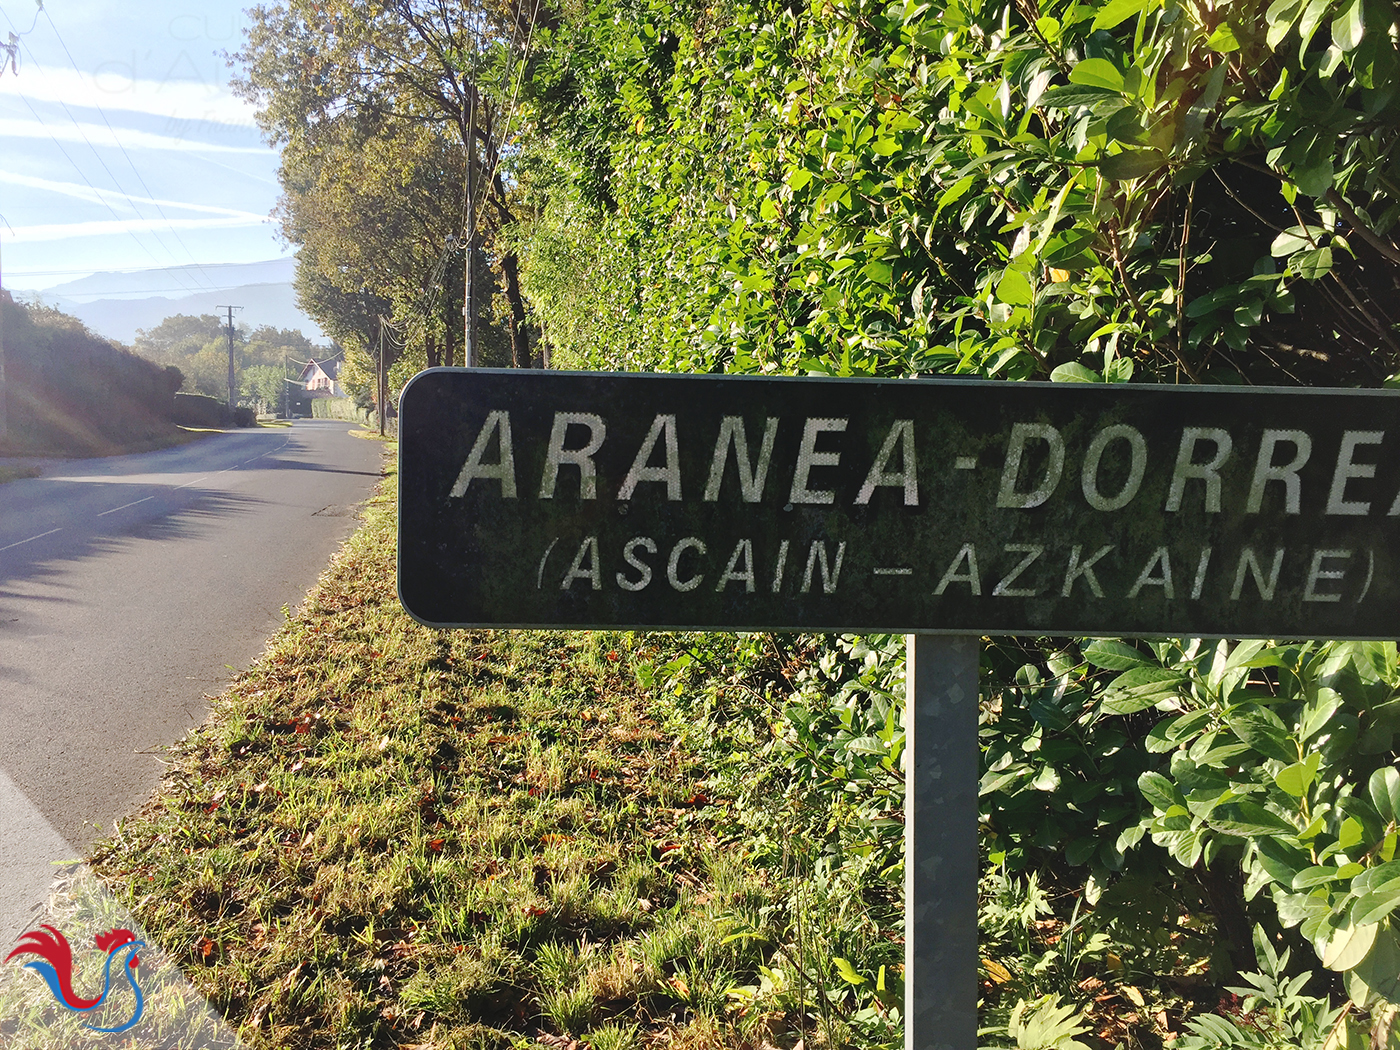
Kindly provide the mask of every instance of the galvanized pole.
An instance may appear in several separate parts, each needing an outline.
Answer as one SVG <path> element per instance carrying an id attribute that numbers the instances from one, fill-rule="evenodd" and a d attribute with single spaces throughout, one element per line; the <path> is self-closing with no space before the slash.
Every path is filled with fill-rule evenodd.
<path id="1" fill-rule="evenodd" d="M 973 636 L 910 634 L 907 638 L 906 702 L 905 891 L 905 1050 L 974 1050 L 977 1046 L 978 715 L 980 638 Z"/>

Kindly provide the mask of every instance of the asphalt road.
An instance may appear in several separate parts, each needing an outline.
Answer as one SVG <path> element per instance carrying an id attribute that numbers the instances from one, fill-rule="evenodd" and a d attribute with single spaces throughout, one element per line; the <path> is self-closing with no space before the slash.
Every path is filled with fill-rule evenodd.
<path id="1" fill-rule="evenodd" d="M 283 605 L 296 607 L 353 526 L 356 506 L 368 496 L 380 472 L 381 444 L 350 436 L 348 423 L 316 420 L 275 428 L 217 434 L 187 446 L 148 454 L 100 460 L 48 462 L 43 477 L 0 485 L 0 788 L 0 839 L 8 848 L 41 818 L 67 843 L 81 850 L 147 799 L 159 781 L 161 749 L 204 720 L 210 695 L 255 659 L 283 617 Z"/>

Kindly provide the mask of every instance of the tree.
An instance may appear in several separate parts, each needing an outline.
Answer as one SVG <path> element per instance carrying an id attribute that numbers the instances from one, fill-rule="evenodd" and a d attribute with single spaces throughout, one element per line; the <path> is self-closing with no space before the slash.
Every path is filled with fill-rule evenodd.
<path id="1" fill-rule="evenodd" d="M 151 329 L 138 331 L 134 346 L 137 353 L 149 359 L 178 367 L 184 375 L 183 389 L 221 399 L 228 397 L 228 334 L 224 322 L 215 315 L 173 315 Z M 248 380 L 250 370 L 274 369 L 280 378 L 284 373 L 284 363 L 290 361 L 299 369 L 309 358 L 323 355 L 301 331 L 262 326 L 250 332 L 247 326 L 235 326 L 234 337 L 235 372 L 241 377 L 240 394 L 250 401 L 273 405 L 281 404 L 281 391 L 272 394 L 266 379 Z"/>
<path id="2" fill-rule="evenodd" d="M 359 205 L 410 223 L 431 247 L 421 244 L 416 257 L 377 256 L 378 267 L 360 267 L 315 251 L 302 265 L 320 271 L 324 281 L 348 294 L 355 286 L 343 278 L 358 271 L 365 289 L 395 302 L 398 321 L 415 323 L 427 304 L 451 303 L 442 293 L 451 248 L 467 246 L 462 192 L 470 171 L 487 212 L 477 223 L 489 236 L 513 221 L 502 164 L 509 114 L 507 76 L 531 28 L 523 13 L 479 5 L 461 7 L 436 0 L 394 0 L 377 8 L 355 0 L 325 3 L 291 0 L 276 6 L 255 8 L 245 46 L 236 58 L 246 67 L 237 89 L 259 107 L 259 123 L 270 140 L 284 147 L 285 226 L 292 241 L 307 243 L 315 221 L 328 222 L 327 234 L 363 230 L 362 214 L 346 215 L 327 179 L 337 170 L 366 178 L 349 183 Z M 492 252 L 503 281 L 512 359 L 517 366 L 529 367 L 530 355 L 515 253 L 507 247 Z M 425 356 L 431 361 L 435 335 L 430 326 L 421 336 Z M 398 195 L 432 201 L 427 210 Z M 404 286 L 413 289 L 412 306 L 406 309 Z M 367 171 L 382 163 L 384 172 Z"/>

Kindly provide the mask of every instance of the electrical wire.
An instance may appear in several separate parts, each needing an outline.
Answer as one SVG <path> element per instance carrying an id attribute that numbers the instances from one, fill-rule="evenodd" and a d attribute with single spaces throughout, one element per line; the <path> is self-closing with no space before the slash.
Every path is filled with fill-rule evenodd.
<path id="1" fill-rule="evenodd" d="M 119 223 L 125 222 L 122 216 L 117 213 L 115 209 L 107 199 L 103 191 L 98 189 L 91 181 L 86 174 L 64 147 L 49 125 L 36 110 L 25 94 L 19 93 L 18 97 L 22 100 L 34 118 L 48 133 L 54 144 L 77 173 L 82 180 Z M 127 229 L 128 233 L 139 247 L 146 253 L 157 266 L 161 266 L 160 261 L 150 249 L 148 245 L 138 237 L 134 231 Z M 0 7 L 0 16 L 3 16 L 13 32 L 15 27 L 6 12 Z M 201 290 L 196 287 L 192 287 L 188 290 L 195 293 Z M 31 62 L 34 57 L 32 51 L 29 51 Z M 90 142 L 88 142 L 89 148 L 92 148 Z M 83 141 L 87 141 L 85 134 Z M 27 51 L 29 45 L 25 45 Z"/>
<path id="2" fill-rule="evenodd" d="M 94 102 L 92 106 L 96 110 L 111 133 L 127 163 L 149 199 L 155 199 L 155 194 L 151 191 L 101 106 Z M 170 231 L 207 285 L 209 290 L 216 290 L 216 286 L 194 256 L 175 227 L 170 225 Z M 70 62 L 75 72 L 82 75 L 77 63 L 48 11 L 41 6 L 41 10 L 54 32 L 55 36 Z M 170 220 L 159 203 L 153 203 L 162 220 L 169 224 Z"/>

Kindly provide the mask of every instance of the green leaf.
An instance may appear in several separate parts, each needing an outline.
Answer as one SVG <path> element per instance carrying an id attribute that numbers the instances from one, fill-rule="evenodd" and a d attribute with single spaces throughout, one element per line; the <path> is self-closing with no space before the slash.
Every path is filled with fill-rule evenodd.
<path id="1" fill-rule="evenodd" d="M 1400 814 L 1400 770 L 1387 766 L 1375 771 L 1370 778 L 1368 784 L 1368 793 L 1378 813 L 1386 823 L 1394 822 Z"/>
<path id="2" fill-rule="evenodd" d="M 1256 853 L 1259 864 L 1271 879 L 1285 887 L 1290 887 L 1294 879 L 1300 871 L 1312 866 L 1310 855 L 1278 839 L 1266 836 L 1255 840 Z"/>
<path id="3" fill-rule="evenodd" d="M 1360 43 L 1364 34 L 1363 11 L 1362 0 L 1351 0 L 1333 19 L 1331 28 L 1333 43 L 1344 53 L 1354 50 Z"/>
<path id="4" fill-rule="evenodd" d="M 1165 811 L 1176 805 L 1185 805 L 1185 799 L 1176 785 L 1163 774 L 1153 771 L 1146 771 L 1138 777 L 1138 787 L 1144 798 L 1157 810 Z"/>
<path id="5" fill-rule="evenodd" d="M 1295 890 L 1301 890 L 1328 883 L 1338 881 L 1338 868 L 1331 865 L 1316 865 L 1301 870 L 1292 878 L 1291 887 Z"/>
<path id="6" fill-rule="evenodd" d="M 1114 64 L 1104 58 L 1088 58 L 1079 62 L 1070 70 L 1069 77 L 1070 82 L 1077 85 L 1102 88 L 1116 92 L 1122 92 L 1124 85 L 1123 75 Z"/>
<path id="7" fill-rule="evenodd" d="M 1352 911 L 1352 921 L 1358 924 L 1378 923 L 1400 906 L 1400 879 L 1395 879 L 1383 884 L 1378 888 L 1362 896 L 1354 903 Z"/>
<path id="8" fill-rule="evenodd" d="M 832 963 L 843 980 L 852 985 L 858 986 L 867 982 L 868 979 L 856 972 L 852 964 L 847 959 L 832 956 Z"/>
<path id="9" fill-rule="evenodd" d="M 1284 834 L 1293 835 L 1297 829 L 1282 818 L 1257 803 L 1243 802 L 1223 807 L 1228 814 L 1222 817 L 1212 816 L 1208 821 L 1209 826 L 1220 832 L 1246 838 Z"/>
<path id="10" fill-rule="evenodd" d="M 1364 895 L 1393 880 L 1400 879 L 1400 861 L 1391 861 L 1367 870 L 1354 879 L 1351 888 L 1356 895 Z"/>
<path id="11" fill-rule="evenodd" d="M 1309 226 L 1293 226 L 1278 235 L 1271 244 L 1271 255 L 1276 258 L 1290 255 L 1315 245 L 1318 238 L 1326 235 L 1327 231 L 1321 227 Z"/>
<path id="12" fill-rule="evenodd" d="M 1034 298 L 1034 291 L 1026 276 L 1015 270 L 1007 269 L 996 288 L 996 297 L 998 301 L 1014 306 L 1031 306 Z"/>
<path id="13" fill-rule="evenodd" d="M 1290 763 L 1298 760 L 1298 749 L 1290 740 L 1275 716 L 1266 708 L 1255 707 L 1251 709 L 1237 710 L 1226 715 L 1226 723 L 1241 740 L 1261 755 Z"/>
<path id="14" fill-rule="evenodd" d="M 1336 930 L 1328 939 L 1321 954 L 1324 967 L 1337 971 L 1350 970 L 1364 960 L 1374 946 L 1379 928 L 1377 924 L 1356 925 L 1350 922 L 1346 927 Z"/>
<path id="15" fill-rule="evenodd" d="M 1101 376 L 1085 366 L 1077 362 L 1066 362 L 1053 369 L 1050 375 L 1051 382 L 1100 383 L 1104 381 Z"/>
<path id="16" fill-rule="evenodd" d="M 1091 26 L 1090 32 L 1097 32 L 1103 29 L 1111 29 L 1129 18 L 1139 14 L 1143 11 L 1160 6 L 1162 0 L 1111 0 L 1100 9 Z"/>
<path id="17" fill-rule="evenodd" d="M 1289 264 L 1295 273 L 1307 280 L 1314 281 L 1324 276 L 1332 269 L 1332 253 L 1330 248 L 1324 247 L 1295 255 Z"/>
<path id="18" fill-rule="evenodd" d="M 1268 29 L 1266 40 L 1269 48 L 1276 50 L 1302 11 L 1304 0 L 1273 0 L 1266 12 L 1265 19 Z"/>
<path id="19" fill-rule="evenodd" d="M 798 168 L 789 172 L 785 180 L 788 187 L 794 192 L 798 192 L 805 188 L 812 180 L 812 173 L 808 170 L 804 168 Z"/>
<path id="20" fill-rule="evenodd" d="M 1315 198 L 1323 197 L 1333 185 L 1334 175 L 1332 155 L 1329 147 L 1310 154 L 1309 158 L 1301 165 L 1294 167 L 1289 174 L 1300 192 Z"/>
<path id="21" fill-rule="evenodd" d="M 1097 166 L 1105 178 L 1115 181 L 1122 181 L 1141 177 L 1158 170 L 1166 164 L 1167 160 L 1166 154 L 1157 149 L 1125 151 L 1102 158 Z"/>
<path id="22" fill-rule="evenodd" d="M 1388 925 L 1381 930 L 1371 952 L 1352 970 L 1352 976 L 1361 982 L 1374 993 L 1390 1003 L 1400 1003 L 1400 936 L 1392 926 Z"/>
<path id="23" fill-rule="evenodd" d="M 1279 788 L 1294 797 L 1302 798 L 1314 782 L 1321 760 L 1321 752 L 1314 751 L 1303 760 L 1292 764 L 1279 771 L 1275 776 L 1275 782 Z"/>
<path id="24" fill-rule="evenodd" d="M 1040 106 L 1064 109 L 1092 105 L 1110 99 L 1120 99 L 1120 95 L 1105 88 L 1088 85 L 1071 84 L 1054 87 L 1045 92 L 1037 102 Z"/>
<path id="25" fill-rule="evenodd" d="M 1095 667 L 1113 670 L 1123 670 L 1144 665 L 1156 665 L 1151 657 L 1130 645 L 1117 639 L 1096 639 L 1082 650 L 1085 660 Z"/>
<path id="26" fill-rule="evenodd" d="M 1278 916 L 1281 923 L 1287 928 L 1291 928 L 1309 919 L 1316 919 L 1331 913 L 1330 905 L 1325 901 L 1307 894 L 1299 893 L 1281 896 L 1277 900 Z"/>
<path id="27" fill-rule="evenodd" d="M 1185 678 L 1180 672 L 1160 667 L 1142 666 L 1127 671 L 1114 680 L 1106 691 L 1101 705 L 1103 711 L 1113 714 L 1127 714 L 1146 709 L 1177 693 Z"/>
<path id="28" fill-rule="evenodd" d="M 1240 44 L 1233 29 L 1228 22 L 1221 22 L 1206 41 L 1208 47 L 1219 53 L 1227 53 L 1239 50 Z"/>

